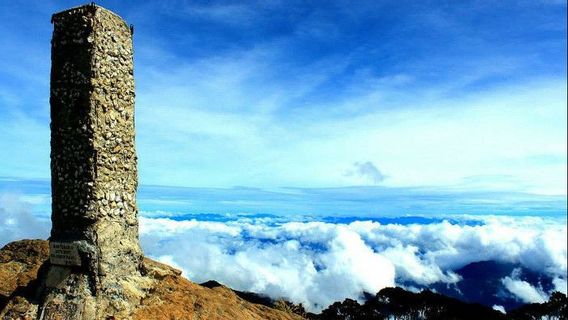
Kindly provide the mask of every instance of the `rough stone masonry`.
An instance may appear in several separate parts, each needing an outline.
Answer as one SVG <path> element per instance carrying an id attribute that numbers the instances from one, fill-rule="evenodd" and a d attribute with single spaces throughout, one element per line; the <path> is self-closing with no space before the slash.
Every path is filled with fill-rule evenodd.
<path id="1" fill-rule="evenodd" d="M 50 265 L 42 291 L 44 301 L 39 311 L 41 318 L 47 319 L 56 314 L 66 319 L 96 319 L 118 314 L 127 315 L 128 305 L 140 300 L 139 286 L 142 256 L 138 238 L 138 224 L 136 200 L 137 182 L 137 159 L 135 149 L 133 60 L 132 29 L 117 14 L 98 6 L 91 4 L 53 14 L 52 21 L 54 28 L 52 43 L 51 95 L 51 162 L 52 184 L 52 228 L 50 242 Z"/>

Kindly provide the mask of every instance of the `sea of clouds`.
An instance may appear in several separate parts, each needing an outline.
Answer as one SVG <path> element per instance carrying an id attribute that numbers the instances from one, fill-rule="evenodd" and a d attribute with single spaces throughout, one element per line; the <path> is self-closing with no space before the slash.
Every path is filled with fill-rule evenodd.
<path id="1" fill-rule="evenodd" d="M 419 286 L 426 286 L 436 283 L 457 284 L 461 279 L 454 271 L 473 262 L 490 260 L 517 264 L 546 276 L 553 281 L 553 289 L 548 291 L 525 281 L 515 272 L 501 280 L 503 286 L 510 295 L 523 302 L 544 302 L 553 290 L 567 292 L 567 225 L 565 217 L 457 216 L 433 219 L 392 219 L 387 222 L 347 219 L 340 222 L 321 222 L 327 219 L 294 219 L 265 215 L 239 215 L 220 220 L 212 216 L 186 218 L 161 212 L 143 212 L 140 221 L 140 238 L 145 254 L 183 270 L 183 275 L 195 282 L 215 280 L 235 289 L 265 294 L 273 298 L 283 298 L 303 304 L 313 311 L 317 311 L 336 301 L 348 298 L 361 298 L 363 292 L 375 293 L 385 287 L 413 283 Z M 50 227 L 49 217 L 32 214 L 30 205 L 16 196 L 0 195 L 0 245 L 22 238 L 47 238 Z"/>
<path id="2" fill-rule="evenodd" d="M 425 286 L 438 282 L 453 284 L 461 280 L 453 271 L 474 262 L 491 260 L 500 262 L 517 263 L 526 268 L 544 274 L 554 280 L 554 290 L 566 292 L 567 252 L 567 236 L 566 223 L 553 218 L 519 217 L 478 217 L 480 223 L 459 223 L 459 219 L 423 224 L 383 224 L 371 221 L 355 221 L 348 223 L 300 222 L 276 222 L 269 218 L 245 218 L 222 222 L 190 220 L 178 221 L 167 218 L 141 218 L 141 241 L 146 254 L 182 269 L 186 277 L 197 282 L 214 279 L 235 289 L 263 293 L 275 298 L 282 297 L 307 306 L 312 310 L 318 310 L 346 297 L 359 298 L 363 292 L 376 293 L 382 288 L 410 282 Z M 502 279 L 503 285 L 511 295 L 524 302 L 544 302 L 550 293 L 523 280 L 514 273 Z"/>

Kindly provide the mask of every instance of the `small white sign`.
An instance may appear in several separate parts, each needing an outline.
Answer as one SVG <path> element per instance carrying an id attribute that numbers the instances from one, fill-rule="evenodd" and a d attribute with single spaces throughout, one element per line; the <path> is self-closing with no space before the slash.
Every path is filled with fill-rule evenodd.
<path id="1" fill-rule="evenodd" d="M 80 266 L 81 262 L 78 250 L 77 244 L 72 242 L 50 242 L 50 262 L 55 265 L 74 266 Z"/>

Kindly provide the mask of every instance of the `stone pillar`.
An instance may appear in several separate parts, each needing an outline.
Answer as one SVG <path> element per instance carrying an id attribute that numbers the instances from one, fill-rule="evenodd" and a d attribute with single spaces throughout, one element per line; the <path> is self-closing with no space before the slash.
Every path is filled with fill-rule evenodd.
<path id="1" fill-rule="evenodd" d="M 50 313 L 62 315 L 67 319 L 102 318 L 123 312 L 130 299 L 135 299 L 136 293 L 131 281 L 140 274 L 142 254 L 139 244 L 136 198 L 137 182 L 137 160 L 135 150 L 132 29 L 116 14 L 93 4 L 70 9 L 53 15 L 52 20 L 54 27 L 52 42 L 51 95 L 51 161 L 52 183 L 52 228 L 50 242 L 50 265 L 44 288 L 43 316 L 48 319 Z"/>

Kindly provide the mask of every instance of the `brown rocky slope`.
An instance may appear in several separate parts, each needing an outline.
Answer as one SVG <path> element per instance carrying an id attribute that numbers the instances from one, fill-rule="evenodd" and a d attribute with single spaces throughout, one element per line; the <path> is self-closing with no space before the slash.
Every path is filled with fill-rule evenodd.
<path id="1" fill-rule="evenodd" d="M 196 284 L 182 277 L 180 271 L 145 257 L 144 262 L 145 276 L 152 280 L 144 296 L 139 305 L 132 306 L 131 319 L 226 319 L 234 320 L 245 319 L 281 320 L 288 319 L 303 319 L 295 314 L 274 309 L 262 305 L 251 303 L 242 299 L 229 288 L 222 286 L 210 288 Z M 0 251 L 0 319 L 33 319 L 37 317 L 38 307 L 33 300 L 38 285 L 37 277 L 45 267 L 49 254 L 48 242 L 44 240 L 22 240 L 7 244 Z M 117 319 L 111 316 L 106 319 Z"/>

